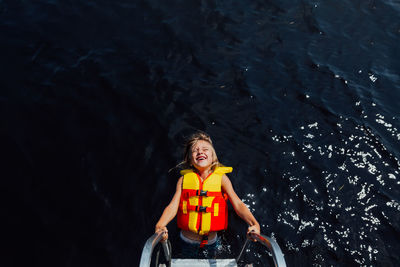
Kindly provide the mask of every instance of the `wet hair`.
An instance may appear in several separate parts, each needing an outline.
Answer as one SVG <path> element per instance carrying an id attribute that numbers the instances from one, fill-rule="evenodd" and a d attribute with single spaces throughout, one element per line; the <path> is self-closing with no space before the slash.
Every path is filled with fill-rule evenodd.
<path id="1" fill-rule="evenodd" d="M 219 166 L 223 166 L 219 161 L 213 145 L 212 141 L 210 137 L 207 133 L 199 131 L 188 137 L 187 139 L 184 146 L 184 151 L 183 160 L 178 166 L 183 168 L 184 169 L 195 169 L 192 164 L 192 147 L 200 140 L 208 142 L 211 146 L 212 153 L 213 157 L 212 170 L 216 170 L 214 169 Z"/>

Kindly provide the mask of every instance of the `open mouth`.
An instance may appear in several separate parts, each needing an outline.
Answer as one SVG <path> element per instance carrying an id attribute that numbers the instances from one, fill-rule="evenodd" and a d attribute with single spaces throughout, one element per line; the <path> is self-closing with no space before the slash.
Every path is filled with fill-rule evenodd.
<path id="1" fill-rule="evenodd" d="M 204 156 L 200 156 L 195 158 L 197 159 L 195 160 L 200 161 L 204 160 L 207 158 Z"/>

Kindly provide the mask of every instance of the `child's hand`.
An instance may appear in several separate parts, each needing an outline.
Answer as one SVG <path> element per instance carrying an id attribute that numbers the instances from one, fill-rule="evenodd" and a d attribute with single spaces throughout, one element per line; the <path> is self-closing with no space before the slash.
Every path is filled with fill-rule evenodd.
<path id="1" fill-rule="evenodd" d="M 168 238 L 168 231 L 166 227 L 164 226 L 156 226 L 155 233 L 164 232 L 166 233 L 163 234 L 162 241 L 166 241 Z"/>
<path id="2" fill-rule="evenodd" d="M 247 231 L 247 235 L 249 239 L 255 242 L 257 240 L 252 238 L 251 237 L 251 233 L 254 233 L 260 235 L 260 227 L 257 223 L 256 225 L 250 226 L 249 226 Z"/>

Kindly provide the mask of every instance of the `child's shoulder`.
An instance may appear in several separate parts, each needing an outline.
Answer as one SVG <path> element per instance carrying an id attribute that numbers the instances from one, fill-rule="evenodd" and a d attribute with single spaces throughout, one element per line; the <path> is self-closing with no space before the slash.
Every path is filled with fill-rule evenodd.
<path id="1" fill-rule="evenodd" d="M 192 169 L 184 169 L 180 171 L 180 174 L 183 176 L 186 174 L 194 172 Z"/>
<path id="2" fill-rule="evenodd" d="M 216 167 L 215 171 L 213 172 L 217 174 L 223 174 L 230 173 L 234 170 L 233 169 L 232 167 L 221 166 L 217 167 Z"/>

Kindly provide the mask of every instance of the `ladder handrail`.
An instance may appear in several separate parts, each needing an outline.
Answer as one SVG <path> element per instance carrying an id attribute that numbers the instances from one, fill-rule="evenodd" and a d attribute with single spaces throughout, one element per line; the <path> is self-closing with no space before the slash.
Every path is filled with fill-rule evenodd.
<path id="1" fill-rule="evenodd" d="M 157 244 L 161 241 L 163 247 L 165 257 L 169 263 L 171 260 L 171 251 L 168 245 L 167 241 L 162 241 L 162 236 L 167 232 L 162 231 L 152 235 L 146 242 L 143 248 L 140 261 L 140 267 L 150 267 L 151 261 L 152 253 Z M 275 267 L 286 267 L 286 263 L 284 259 L 284 256 L 278 244 L 271 238 L 261 234 L 250 233 L 251 238 L 256 240 L 263 245 L 267 247 L 272 254 Z"/>
<path id="2" fill-rule="evenodd" d="M 152 253 L 155 247 L 160 241 L 163 247 L 165 257 L 167 261 L 171 261 L 171 252 L 169 247 L 167 243 L 167 241 L 161 241 L 162 240 L 162 236 L 167 232 L 165 231 L 161 231 L 152 235 L 146 242 L 143 248 L 140 261 L 140 267 L 150 267 L 151 261 Z"/>
<path id="3" fill-rule="evenodd" d="M 286 263 L 284 259 L 284 256 L 278 244 L 271 238 L 261 234 L 260 235 L 255 233 L 250 233 L 251 237 L 255 239 L 263 245 L 267 247 L 272 254 L 275 267 L 286 267 Z"/>

